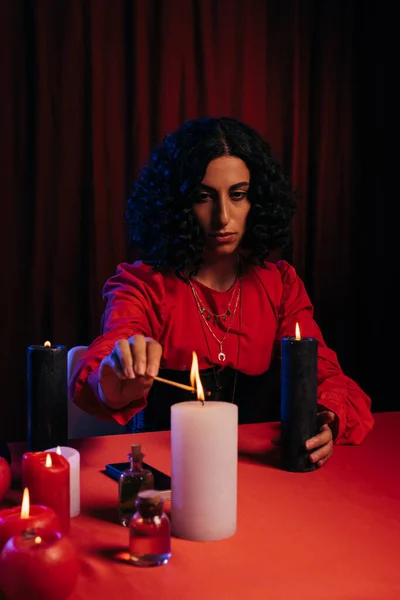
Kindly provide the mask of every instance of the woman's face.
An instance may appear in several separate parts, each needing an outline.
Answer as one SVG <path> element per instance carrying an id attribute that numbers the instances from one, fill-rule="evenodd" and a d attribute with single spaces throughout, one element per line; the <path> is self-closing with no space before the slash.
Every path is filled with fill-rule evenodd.
<path id="1" fill-rule="evenodd" d="M 246 165 L 241 159 L 231 156 L 224 156 L 214 159 L 209 163 L 203 179 L 197 191 L 197 198 L 193 208 L 195 214 L 203 230 L 205 237 L 206 250 L 216 257 L 231 254 L 238 248 L 246 229 L 246 220 L 251 207 L 248 197 L 248 192 L 250 184 L 250 173 Z"/>

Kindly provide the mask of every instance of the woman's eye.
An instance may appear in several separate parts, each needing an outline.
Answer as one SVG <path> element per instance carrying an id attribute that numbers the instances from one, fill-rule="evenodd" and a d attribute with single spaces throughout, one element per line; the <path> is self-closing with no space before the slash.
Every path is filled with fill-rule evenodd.
<path id="1" fill-rule="evenodd" d="M 236 201 L 244 199 L 247 195 L 247 192 L 245 191 L 237 191 L 231 193 L 231 198 Z"/>
<path id="2" fill-rule="evenodd" d="M 201 203 L 206 202 L 209 200 L 210 196 L 208 193 L 199 193 L 196 198 L 196 202 Z"/>

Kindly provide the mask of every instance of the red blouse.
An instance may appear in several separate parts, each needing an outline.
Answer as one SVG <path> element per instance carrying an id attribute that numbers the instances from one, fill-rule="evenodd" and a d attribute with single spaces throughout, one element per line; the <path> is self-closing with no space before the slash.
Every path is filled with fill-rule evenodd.
<path id="1" fill-rule="evenodd" d="M 200 369 L 210 368 L 210 361 L 220 364 L 217 358 L 221 348 L 204 324 L 189 284 L 173 274 L 166 275 L 153 272 L 152 268 L 140 262 L 132 264 L 124 263 L 118 266 L 117 273 L 106 282 L 103 293 L 106 306 L 102 321 L 102 334 L 93 341 L 77 365 L 70 384 L 70 394 L 76 404 L 89 413 L 108 420 L 112 418 L 122 424 L 127 423 L 132 416 L 146 405 L 146 400 L 134 401 L 123 409 L 114 411 L 105 406 L 98 397 L 98 368 L 102 359 L 111 352 L 117 340 L 140 334 L 154 338 L 163 346 L 162 368 L 190 370 L 193 349 L 197 353 Z M 242 297 L 222 346 L 227 359 L 223 364 L 249 375 L 259 375 L 268 370 L 273 352 L 282 337 L 294 335 L 297 321 L 303 337 L 315 337 L 318 341 L 318 402 L 337 414 L 339 421 L 339 433 L 335 443 L 359 444 L 372 427 L 371 400 L 356 383 L 344 374 L 333 351 L 326 346 L 318 326 L 313 318 L 313 308 L 300 278 L 286 261 L 265 264 L 265 268 L 253 266 L 247 269 L 242 275 Z M 225 312 L 234 288 L 221 293 L 197 282 L 193 283 L 201 301 L 216 314 Z M 210 321 L 210 326 L 220 340 L 226 330 L 226 323 Z M 233 314 L 235 301 L 230 307 Z"/>

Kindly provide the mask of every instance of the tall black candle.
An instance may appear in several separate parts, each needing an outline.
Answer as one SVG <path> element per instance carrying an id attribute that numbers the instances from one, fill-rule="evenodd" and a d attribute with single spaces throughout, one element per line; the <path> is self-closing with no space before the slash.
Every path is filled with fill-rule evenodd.
<path id="1" fill-rule="evenodd" d="M 28 450 L 33 451 L 41 451 L 54 446 L 67 445 L 68 435 L 68 398 L 67 375 L 67 350 L 65 346 L 52 346 L 47 341 L 44 346 L 34 345 L 28 347 L 27 352 L 28 396 Z"/>
<path id="2" fill-rule="evenodd" d="M 314 470 L 317 466 L 309 461 L 309 452 L 305 446 L 305 442 L 317 433 L 317 359 L 318 341 L 313 338 L 300 338 L 299 332 L 297 336 L 283 338 L 281 344 L 282 365 L 281 370 L 281 419 L 282 423 L 281 456 L 283 468 L 289 471 L 304 472 Z"/>

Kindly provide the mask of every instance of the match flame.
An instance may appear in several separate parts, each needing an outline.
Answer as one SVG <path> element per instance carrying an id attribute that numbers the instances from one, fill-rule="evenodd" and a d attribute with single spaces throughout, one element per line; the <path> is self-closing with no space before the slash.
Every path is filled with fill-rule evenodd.
<path id="1" fill-rule="evenodd" d="M 45 341 L 44 346 L 47 347 L 51 347 L 51 342 L 49 341 Z"/>
<path id="2" fill-rule="evenodd" d="M 190 377 L 191 386 L 195 388 L 197 392 L 197 399 L 203 402 L 205 399 L 203 387 L 200 378 L 199 371 L 197 354 L 193 350 L 192 356 L 193 356 L 192 360 L 192 364 L 191 368 Z"/>
<path id="3" fill-rule="evenodd" d="M 52 462 L 51 455 L 49 454 L 46 455 L 46 459 L 45 466 L 48 467 L 52 467 Z"/>
<path id="4" fill-rule="evenodd" d="M 36 536 L 34 540 L 35 544 L 40 544 L 42 542 L 42 538 L 40 536 Z"/>
<path id="5" fill-rule="evenodd" d="M 62 455 L 61 449 L 60 446 L 57 446 L 56 452 L 58 455 Z"/>
<path id="6" fill-rule="evenodd" d="M 25 519 L 29 518 L 30 514 L 30 501 L 29 492 L 28 488 L 24 488 L 23 497 L 21 507 L 21 513 L 20 515 L 21 519 Z"/>
<path id="7" fill-rule="evenodd" d="M 295 338 L 297 341 L 301 340 L 300 330 L 298 322 L 296 322 L 295 333 Z"/>

